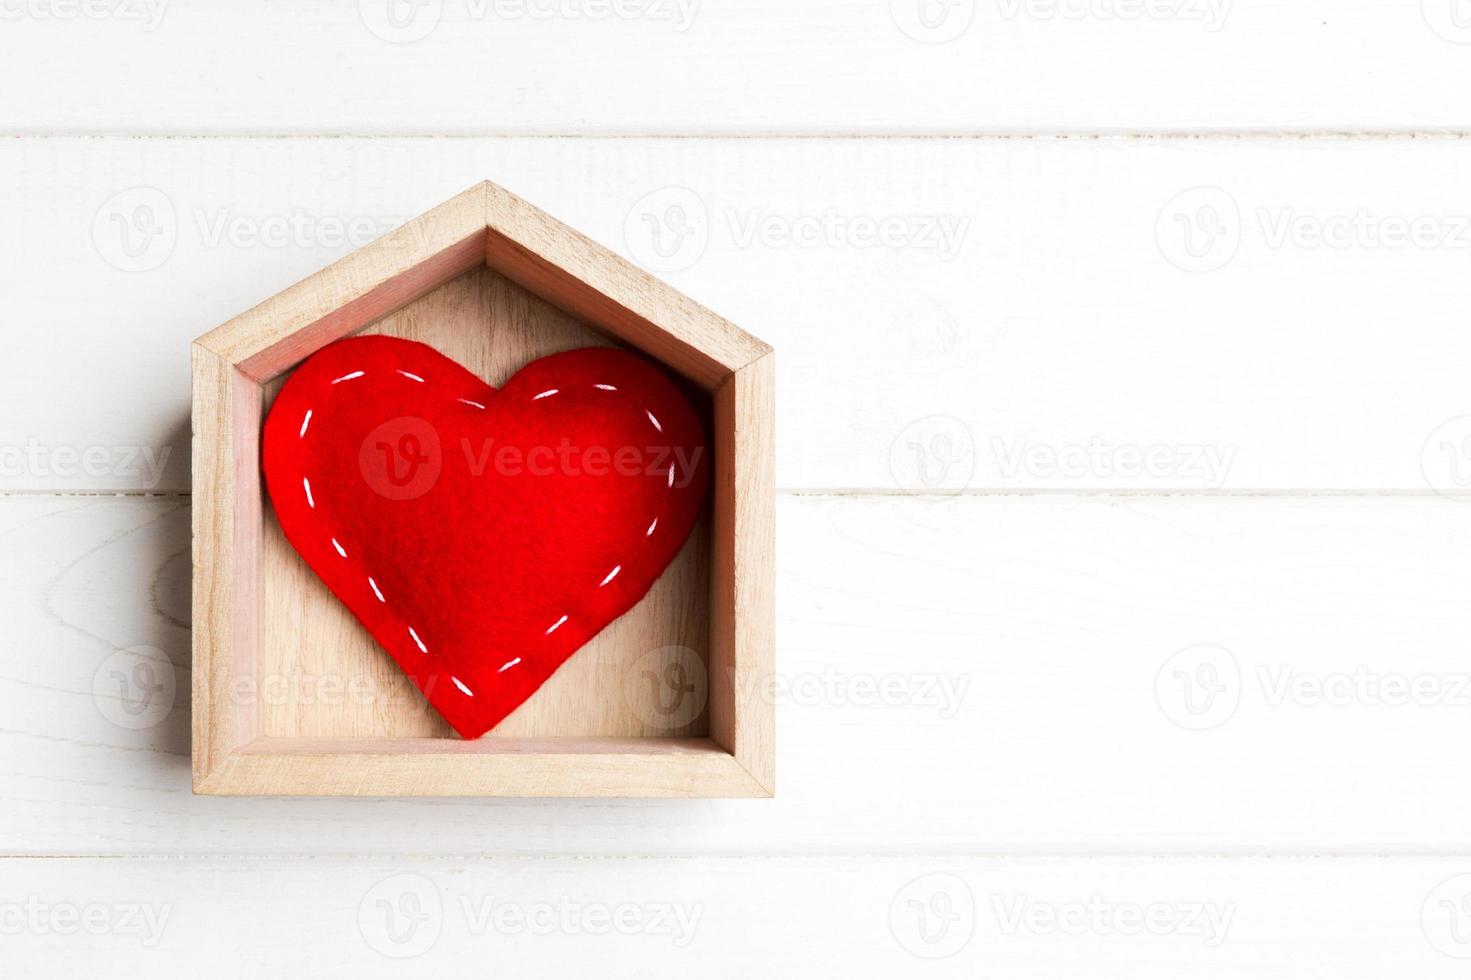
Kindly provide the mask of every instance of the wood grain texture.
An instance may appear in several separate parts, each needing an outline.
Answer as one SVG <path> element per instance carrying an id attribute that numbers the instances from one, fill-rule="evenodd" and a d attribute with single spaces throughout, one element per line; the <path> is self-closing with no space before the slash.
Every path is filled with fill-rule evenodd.
<path id="1" fill-rule="evenodd" d="M 611 738 L 601 733 L 594 737 L 561 737 L 532 739 L 482 738 L 472 743 L 429 738 L 329 738 L 265 737 L 236 748 L 218 768 L 210 791 L 219 795 L 274 796 L 621 798 L 709 798 L 770 796 L 770 786 L 756 781 L 748 769 L 725 748 L 708 739 L 652 737 Z M 590 701 L 594 693 L 583 693 L 580 700 Z"/>
<path id="2" fill-rule="evenodd" d="M 710 390 L 722 385 L 731 374 L 771 351 L 769 346 L 623 258 L 495 184 L 484 185 L 489 232 L 486 243 L 487 265 L 536 295 L 549 299 L 583 322 L 596 324 Z"/>
<path id="3" fill-rule="evenodd" d="M 193 780 L 201 785 L 235 746 L 255 736 L 250 714 L 229 711 L 234 683 L 257 639 L 254 611 L 260 497 L 254 472 L 239 472 L 237 445 L 255 445 L 260 399 L 249 405 L 251 384 L 243 384 L 232 366 L 213 352 L 196 345 L 193 349 L 193 387 L 199 411 L 195 413 L 193 457 L 198 460 L 198 477 L 211 491 L 200 495 L 192 512 L 192 564 L 198 581 L 209 585 L 193 591 L 192 620 L 200 625 L 192 634 L 192 702 L 199 707 L 193 714 Z"/>
<path id="4" fill-rule="evenodd" d="M 744 978 L 773 968 L 804 977 L 903 976 L 1030 978 L 1055 976 L 1333 978 L 1368 980 L 1396 974 L 1438 980 L 1464 977 L 1465 965 L 1432 943 L 1432 934 L 1454 954 L 1466 947 L 1448 942 L 1449 901 L 1466 863 L 1456 859 L 1197 859 L 1186 862 L 1074 857 L 1049 860 L 950 856 L 597 860 L 451 858 L 113 860 L 102 862 L 8 860 L 9 894 L 35 897 L 21 928 L 7 939 L 7 965 L 22 973 L 193 975 L 204 958 L 214 977 L 255 977 L 263 971 L 302 971 L 321 978 L 433 977 L 483 968 L 489 956 L 504 973 L 640 978 L 698 969 L 715 977 Z M 52 925 L 89 904 L 102 928 L 68 934 Z M 249 947 L 249 956 L 219 956 L 220 947 Z"/>
<path id="5" fill-rule="evenodd" d="M 979 497 L 942 499 L 782 497 L 778 511 L 776 691 L 781 791 L 774 800 L 700 802 L 284 800 L 194 798 L 188 793 L 189 507 L 180 499 L 8 499 L 0 502 L 0 548 L 19 559 L 0 566 L 0 608 L 15 640 L 1 648 L 0 695 L 11 711 L 0 733 L 0 847 L 17 854 L 424 853 L 676 855 L 834 853 L 1458 853 L 1471 848 L 1471 798 L 1463 762 L 1471 507 L 1441 499 Z M 1226 647 L 1241 671 L 1237 709 L 1219 728 L 1197 731 L 1175 723 L 1156 695 L 1162 672 L 1171 695 L 1175 653 L 1204 644 Z M 173 672 L 179 693 L 160 716 L 125 714 L 149 693 L 118 652 L 137 647 Z M 1424 696 L 1396 701 L 1354 694 L 1357 676 L 1426 685 Z M 304 697 L 345 696 L 304 677 Z"/>
<path id="6" fill-rule="evenodd" d="M 727 683 L 710 686 L 711 605 L 724 604 L 722 667 L 736 681 L 771 673 L 772 385 L 770 368 L 751 368 L 757 383 L 741 382 L 741 372 L 771 349 L 658 280 L 501 188 L 483 181 L 195 341 L 199 364 L 193 413 L 214 419 L 196 434 L 203 459 L 228 458 L 230 478 L 207 466 L 192 488 L 203 514 L 196 559 L 201 628 L 195 639 L 196 792 L 227 795 L 716 796 L 771 795 L 774 737 L 769 710 Z M 512 714 L 474 753 L 462 753 L 442 719 L 299 558 L 264 509 L 258 471 L 260 421 L 285 372 L 322 345 L 363 330 L 422 340 L 498 385 L 530 359 L 617 338 L 710 389 L 733 377 L 742 393 L 735 412 L 714 413 L 742 484 L 737 497 L 717 494 L 713 535 L 723 536 L 730 588 L 709 589 L 711 523 L 702 521 L 649 594 Z M 709 706 L 723 713 L 722 738 L 608 754 L 598 740 L 637 737 L 666 741 L 705 733 Z M 294 680 L 330 681 L 340 696 L 302 698 Z M 663 688 L 671 671 L 696 683 L 674 682 L 672 702 Z M 701 697 L 694 710 L 678 714 L 686 694 Z M 414 751 L 397 754 L 386 746 L 401 740 Z M 228 636 L 214 634 L 219 619 L 227 620 Z"/>
<path id="7" fill-rule="evenodd" d="M 0 973 L 21 975 L 423 977 L 459 974 L 1302 978 L 1463 977 L 1467 960 L 1471 790 L 1465 777 L 1469 508 L 1447 497 L 1471 491 L 1466 174 L 1468 117 L 1465 5 L 1457 0 L 1088 2 L 864 0 L 271 4 L 0 2 L 0 136 L 0 198 L 5 327 L 0 333 L 0 814 Z M 781 499 L 773 711 L 781 725 L 782 796 L 768 801 L 233 799 L 190 795 L 190 623 L 216 622 L 191 610 L 191 503 L 184 497 L 87 498 L 70 493 L 184 491 L 190 486 L 188 341 L 488 176 L 781 347 L 776 485 L 802 493 Z M 1208 902 L 1231 913 L 1225 938 L 1100 927 L 1090 907 L 1177 916 Z M 356 717 L 332 679 L 298 674 L 254 695 Z M 301 772 L 260 739 L 252 779 L 289 780 Z M 632 915 L 633 928 L 593 930 L 560 923 L 563 912 Z M 205 537 L 239 533 L 228 517 L 194 510 Z M 1128 455 L 1163 448 L 1167 466 L 1121 472 Z M 653 139 L 478 139 L 544 133 Z M 204 453 L 193 468 L 229 480 L 229 465 Z M 854 226 L 894 231 L 896 244 L 865 242 Z M 1425 235 L 1395 244 L 1384 232 L 1419 222 Z"/>
<path id="8" fill-rule="evenodd" d="M 1257 130 L 1353 131 L 1467 129 L 1467 65 L 1451 3 L 1215 0 L 1128 4 L 1010 0 L 923 5 L 913 0 L 679 0 L 601 5 L 433 0 L 402 9 L 381 3 L 221 8 L 204 0 L 170 0 L 91 18 L 18 5 L 0 42 L 0 90 L 36 93 L 6 102 L 0 121 L 8 132 L 219 134 L 468 134 L 845 135 Z M 98 78 L 108 79 L 112 98 L 96 98 Z"/>
<path id="9" fill-rule="evenodd" d="M 769 793 L 774 792 L 775 774 L 775 595 L 774 376 L 774 354 L 770 353 L 737 371 L 715 394 L 717 484 L 714 489 L 710 674 L 710 729 L 713 739 L 732 753 Z"/>
<path id="10" fill-rule="evenodd" d="M 673 201 L 645 195 L 673 186 L 694 190 L 707 212 L 705 247 L 688 267 L 659 275 L 779 348 L 778 487 L 899 491 L 926 487 L 909 445 L 943 433 L 922 420 L 957 420 L 973 449 L 947 479 L 976 490 L 1430 490 L 1421 456 L 1436 428 L 1471 411 L 1464 385 L 1471 358 L 1463 312 L 1471 307 L 1470 232 L 1457 237 L 1464 146 L 1440 140 L 1001 141 L 346 140 L 0 140 L 0 209 L 15 233 L 0 239 L 11 319 L 34 327 L 5 333 L 0 384 L 21 393 L 0 416 L 0 490 L 187 490 L 188 381 L 180 353 L 204 324 L 221 323 L 352 250 L 354 221 L 375 235 L 489 175 L 619 252 Z M 1228 190 L 1242 214 L 1242 232 L 1234 259 L 1215 272 L 1189 272 L 1170 263 L 1157 241 L 1157 223 L 1178 234 L 1170 201 L 1202 184 Z M 1442 245 L 1298 245 L 1273 238 L 1284 221 L 1354 221 L 1361 210 L 1373 220 L 1425 216 L 1439 223 Z M 123 272 L 114 224 L 93 240 L 93 218 L 130 217 L 142 198 L 114 196 L 138 185 L 157 188 L 173 211 L 173 251 L 153 270 Z M 936 248 L 823 243 L 820 222 L 830 210 L 836 219 L 941 216 L 965 226 L 953 253 Z M 1108 462 L 1163 446 L 1167 465 L 1157 472 L 1089 464 L 1096 447 Z M 820 221 L 810 247 L 759 234 L 760 221 L 789 229 L 803 216 Z M 106 454 L 100 471 L 52 466 L 65 448 Z M 168 455 L 155 480 L 141 451 Z"/>
<path id="11" fill-rule="evenodd" d="M 478 184 L 406 223 L 394 231 L 272 297 L 198 339 L 197 343 L 233 365 L 256 382 L 268 382 L 315 350 L 393 312 L 432 289 L 480 264 L 484 248 L 485 187 Z"/>
<path id="12" fill-rule="evenodd" d="M 262 734 L 275 737 L 452 738 L 451 730 L 392 660 L 290 547 L 273 516 L 267 517 L 262 552 L 262 620 L 272 626 L 262 633 L 258 680 L 263 687 L 303 675 L 340 684 L 346 696 L 334 699 L 269 698 L 262 703 Z M 683 550 L 640 603 L 597 636 L 488 736 L 491 740 L 582 736 L 677 737 L 706 734 L 704 711 L 671 726 L 655 705 L 661 690 L 636 679 L 645 670 L 659 671 L 679 650 L 705 663 L 709 645 L 709 525 L 701 520 Z M 440 287 L 363 331 L 428 343 L 498 388 L 531 359 L 562 351 L 615 344 L 607 335 L 582 325 L 483 266 Z"/>

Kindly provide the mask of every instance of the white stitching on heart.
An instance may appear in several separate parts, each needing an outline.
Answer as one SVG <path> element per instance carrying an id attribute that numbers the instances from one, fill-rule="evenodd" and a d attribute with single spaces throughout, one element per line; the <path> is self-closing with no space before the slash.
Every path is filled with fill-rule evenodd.
<path id="1" fill-rule="evenodd" d="M 407 626 L 408 633 L 420 651 L 427 655 L 429 650 L 413 626 Z M 367 581 L 378 601 L 386 604 L 386 598 L 374 578 L 368 575 Z M 332 380 L 332 385 L 366 376 L 365 371 L 357 370 Z M 315 503 L 309 479 L 303 476 L 303 486 L 309 507 L 315 510 Z M 599 584 L 599 588 L 607 585 L 621 572 L 622 564 L 614 566 Z M 308 408 L 303 418 L 299 432 L 299 438 L 304 438 L 314 411 Z M 569 614 L 564 614 L 544 632 L 548 637 L 569 620 Z M 467 696 L 474 698 L 474 693 L 458 678 L 452 675 L 451 680 L 457 688 Z M 516 657 L 499 666 L 497 673 L 502 673 L 522 662 L 522 657 Z M 657 432 L 663 433 L 662 424 L 652 412 L 646 409 L 645 414 Z M 426 383 L 422 376 L 400 369 L 395 369 L 398 374 L 420 383 Z M 485 404 L 466 398 L 457 398 L 457 401 L 480 410 L 486 410 Z M 331 544 L 342 558 L 347 558 L 347 551 L 336 538 L 332 536 Z M 553 396 L 560 392 L 560 388 L 553 388 L 533 396 L 533 401 Z M 655 517 L 646 529 L 645 538 L 651 537 L 658 526 L 659 518 Z M 667 479 L 669 488 L 673 488 L 675 480 L 675 466 L 671 463 Z M 610 384 L 598 383 L 593 386 L 600 390 L 617 392 L 619 388 Z"/>

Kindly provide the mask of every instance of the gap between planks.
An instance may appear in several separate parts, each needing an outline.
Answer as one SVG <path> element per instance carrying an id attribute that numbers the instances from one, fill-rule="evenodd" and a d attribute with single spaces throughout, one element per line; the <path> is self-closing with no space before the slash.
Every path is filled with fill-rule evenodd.
<path id="1" fill-rule="evenodd" d="M 221 140 L 482 140 L 486 139 L 627 141 L 826 140 L 1081 141 L 1379 141 L 1416 140 L 1456 141 L 1471 139 L 1471 129 L 1264 129 L 1013 131 L 955 132 L 899 129 L 893 130 L 807 129 L 673 131 L 616 130 L 600 131 L 491 129 L 450 131 L 356 131 L 350 130 L 218 131 L 38 129 L 0 127 L 0 138 L 22 140 L 138 140 L 198 141 Z"/>
<path id="2" fill-rule="evenodd" d="M 201 864 L 255 864 L 263 861 L 282 862 L 307 861 L 316 864 L 354 864 L 384 861 L 539 863 L 594 862 L 697 862 L 800 861 L 812 862 L 865 861 L 879 864 L 932 860 L 967 860 L 980 862 L 1049 865 L 1097 864 L 1176 865 L 1198 862 L 1230 864 L 1265 863 L 1297 864 L 1310 863 L 1371 865 L 1396 862 L 1463 861 L 1471 858 L 1468 850 L 1334 851 L 1275 849 L 1215 851 L 1042 850 L 987 851 L 920 847 L 883 851 L 861 850 L 814 850 L 668 853 L 494 852 L 375 851 L 351 852 L 247 851 L 232 852 L 186 851 L 166 853 L 0 853 L 0 861 L 96 861 Z M 553 805 L 569 801 L 550 800 Z"/>
<path id="3" fill-rule="evenodd" d="M 853 498 L 941 500 L 963 497 L 1191 498 L 1212 499 L 1247 498 L 1294 499 L 1322 497 L 1352 499 L 1436 499 L 1471 500 L 1471 491 L 1448 492 L 1431 489 L 1387 488 L 1173 488 L 976 488 L 954 491 L 919 492 L 895 489 L 856 488 L 776 488 L 775 496 L 787 498 Z M 0 492 L 0 499 L 91 498 L 131 498 L 190 499 L 193 491 L 27 489 Z"/>

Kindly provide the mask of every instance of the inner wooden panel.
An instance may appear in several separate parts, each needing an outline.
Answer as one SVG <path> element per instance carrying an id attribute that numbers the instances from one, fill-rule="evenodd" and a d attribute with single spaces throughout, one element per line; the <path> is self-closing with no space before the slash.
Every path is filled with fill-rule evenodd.
<path id="1" fill-rule="evenodd" d="M 261 735 L 283 737 L 457 737 L 395 664 L 289 546 L 267 501 L 262 528 L 259 659 L 256 666 Z M 484 738 L 503 739 L 586 736 L 687 737 L 708 734 L 707 709 L 692 715 L 690 697 L 702 705 L 706 694 L 699 667 L 709 665 L 709 518 L 701 518 L 683 550 L 643 600 L 579 651 L 531 698 Z M 543 355 L 588 346 L 619 346 L 617 342 L 577 321 L 488 268 L 465 273 L 362 331 L 424 341 L 499 387 L 525 363 Z M 688 678 L 695 690 L 670 690 L 667 677 Z M 284 376 L 265 387 L 267 407 L 284 381 Z"/>

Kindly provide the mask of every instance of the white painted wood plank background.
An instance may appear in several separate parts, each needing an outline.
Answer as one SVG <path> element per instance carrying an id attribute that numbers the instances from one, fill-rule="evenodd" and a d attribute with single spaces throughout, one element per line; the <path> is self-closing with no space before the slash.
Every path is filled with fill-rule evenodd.
<path id="1" fill-rule="evenodd" d="M 933 498 L 784 497 L 779 511 L 778 702 L 780 792 L 776 800 L 683 803 L 463 801 L 269 801 L 191 797 L 188 790 L 188 509 L 184 499 L 21 498 L 0 505 L 0 550 L 30 557 L 6 570 L 0 614 L 17 640 L 5 654 L 0 689 L 9 712 L 0 745 L 9 797 L 0 814 L 0 850 L 29 854 L 428 853 L 651 855 L 956 852 L 1300 853 L 1459 852 L 1471 847 L 1471 790 L 1463 766 L 1471 687 L 1463 640 L 1471 620 L 1471 506 L 1443 499 L 1017 497 Z M 280 678 L 309 697 L 342 697 L 360 678 Z M 1213 668 L 1223 689 L 1207 711 Z"/>
<path id="2" fill-rule="evenodd" d="M 7 274 L 0 384 L 14 391 L 45 377 L 47 398 L 18 399 L 0 418 L 0 490 L 187 490 L 188 373 L 177 353 L 190 339 L 488 173 L 607 244 L 656 265 L 674 283 L 779 347 L 779 484 L 787 488 L 926 489 L 1455 490 L 1471 487 L 1471 470 L 1446 450 L 1470 433 L 1471 208 L 1465 143 L 1421 140 L 1078 141 L 924 140 L 36 140 L 0 141 L 0 209 L 14 233 L 0 239 L 0 266 Z M 872 243 L 877 223 L 888 221 L 896 246 Z M 681 214 L 695 230 L 682 240 L 672 234 Z M 655 251 L 651 228 L 661 229 L 668 260 Z"/>
<path id="3" fill-rule="evenodd" d="M 327 978 L 440 977 L 472 965 L 490 975 L 643 977 L 688 972 L 731 978 L 765 974 L 828 978 L 864 976 L 1173 978 L 1184 975 L 1290 978 L 1464 977 L 1465 966 L 1436 947 L 1451 942 L 1445 898 L 1464 882 L 1460 866 L 1442 859 L 1358 860 L 1188 860 L 904 858 L 748 858 L 632 861 L 404 859 L 110 861 L 14 860 L 6 877 L 26 902 L 0 905 L 0 916 L 38 925 L 6 943 L 6 965 L 21 975 L 43 975 L 59 962 L 110 975 L 196 975 L 205 950 L 211 977 L 254 977 L 273 970 Z M 95 935 L 78 925 L 84 915 L 99 926 Z"/>
<path id="4" fill-rule="evenodd" d="M 1464 94 L 1471 76 L 1471 20 L 1456 0 L 1378 0 L 1350 4 L 1325 0 L 847 0 L 439 0 L 240 5 L 204 0 L 91 0 L 97 16 L 65 15 L 77 5 L 8 0 L 0 45 L 0 92 L 7 93 L 3 132 L 218 134 L 909 134 L 1210 131 L 1465 131 L 1471 118 Z"/>
<path id="5" fill-rule="evenodd" d="M 0 963 L 19 975 L 236 976 L 305 966 L 313 976 L 438 976 L 447 971 L 828 976 L 1462 976 L 1471 946 L 1471 801 L 1464 748 L 1471 707 L 1471 505 L 1471 447 L 1468 105 L 1471 12 L 1461 0 L 1272 3 L 1267 0 L 816 2 L 429 0 L 403 5 L 0 0 L 0 136 L 0 461 Z M 770 802 L 209 800 L 189 794 L 187 691 L 188 678 L 188 340 L 422 209 L 485 177 L 505 183 L 779 347 L 779 796 Z M 598 936 L 585 913 L 630 923 Z"/>

